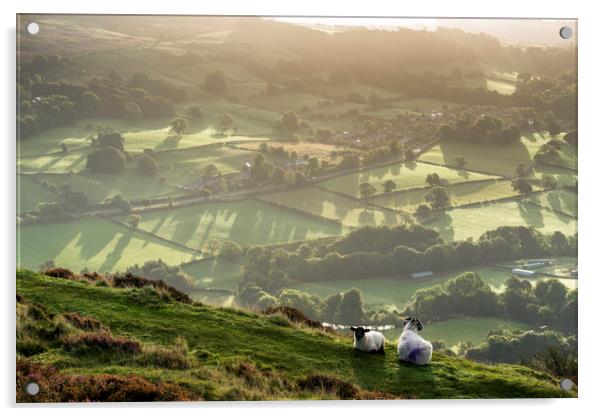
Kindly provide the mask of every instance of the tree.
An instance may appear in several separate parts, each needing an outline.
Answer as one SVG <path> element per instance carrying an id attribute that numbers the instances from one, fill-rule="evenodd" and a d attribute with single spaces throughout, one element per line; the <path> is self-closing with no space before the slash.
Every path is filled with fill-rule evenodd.
<path id="1" fill-rule="evenodd" d="M 97 135 L 96 144 L 100 147 L 112 147 L 117 149 L 121 152 L 125 152 L 124 140 L 121 134 L 112 132 L 102 132 Z"/>
<path id="2" fill-rule="evenodd" d="M 188 107 L 187 110 L 187 115 L 193 119 L 198 120 L 202 118 L 202 113 L 200 107 L 197 105 L 193 105 L 195 106 Z"/>
<path id="3" fill-rule="evenodd" d="M 467 164 L 467 163 L 466 159 L 462 156 L 459 156 L 455 158 L 456 164 L 459 168 L 464 168 Z"/>
<path id="4" fill-rule="evenodd" d="M 138 160 L 138 168 L 140 172 L 144 175 L 149 176 L 154 176 L 158 173 L 159 167 L 155 159 L 147 154 L 143 154 Z"/>
<path id="5" fill-rule="evenodd" d="M 277 184 L 283 184 L 286 180 L 286 175 L 285 170 L 280 167 L 278 167 L 273 170 L 272 177 L 272 181 Z"/>
<path id="6" fill-rule="evenodd" d="M 108 146 L 109 147 L 104 147 L 88 154 L 87 159 L 86 168 L 94 172 L 109 173 L 120 173 L 125 169 L 126 163 L 126 158 L 124 154 L 114 147 Z"/>
<path id="7" fill-rule="evenodd" d="M 431 208 L 436 209 L 449 207 L 450 203 L 450 198 L 447 191 L 444 187 L 439 186 L 435 186 L 430 189 L 424 196 L 425 201 L 430 204 Z"/>
<path id="8" fill-rule="evenodd" d="M 290 135 L 296 132 L 300 129 L 300 124 L 298 115 L 292 111 L 288 111 L 282 115 L 281 120 L 276 123 L 276 128 L 281 131 L 285 133 Z"/>
<path id="9" fill-rule="evenodd" d="M 519 177 L 527 176 L 528 174 L 528 170 L 525 164 L 523 163 L 522 163 L 518 165 L 515 171 L 516 175 Z"/>
<path id="10" fill-rule="evenodd" d="M 395 182 L 389 179 L 383 183 L 383 189 L 385 193 L 389 193 L 396 189 L 397 185 Z"/>
<path id="11" fill-rule="evenodd" d="M 361 293 L 358 289 L 354 288 L 345 292 L 344 291 L 340 306 L 340 311 L 339 313 L 342 323 L 349 324 L 361 324 L 365 317 L 364 305 Z"/>
<path id="12" fill-rule="evenodd" d="M 221 258 L 226 259 L 231 261 L 239 259 L 243 254 L 243 250 L 241 246 L 237 243 L 233 241 L 225 240 L 221 242 L 221 248 L 220 246 L 218 257 Z"/>
<path id="13" fill-rule="evenodd" d="M 128 224 L 133 228 L 137 228 L 142 218 L 140 215 L 133 214 L 128 216 Z"/>
<path id="14" fill-rule="evenodd" d="M 170 130 L 172 132 L 179 138 L 187 131 L 188 131 L 189 127 L 188 120 L 184 118 L 180 117 L 175 117 L 177 118 L 172 119 L 169 124 Z"/>
<path id="15" fill-rule="evenodd" d="M 427 174 L 425 181 L 428 185 L 432 187 L 441 185 L 441 181 L 439 176 L 437 173 L 433 173 L 431 174 Z"/>
<path id="16" fill-rule="evenodd" d="M 94 115 L 100 106 L 101 100 L 97 94 L 93 92 L 89 91 L 85 91 L 81 97 L 81 104 L 83 111 L 87 114 Z"/>
<path id="17" fill-rule="evenodd" d="M 207 91 L 218 94 L 226 91 L 228 87 L 227 84 L 227 80 L 225 75 L 223 71 L 219 70 L 211 73 L 206 76 L 206 80 L 204 86 Z"/>
<path id="18" fill-rule="evenodd" d="M 209 164 L 205 167 L 204 171 L 204 175 L 209 178 L 216 176 L 219 172 L 218 168 L 213 164 Z"/>
<path id="19" fill-rule="evenodd" d="M 369 183 L 365 182 L 359 185 L 359 190 L 361 197 L 365 199 L 369 198 L 375 194 L 377 190 L 374 186 Z"/>
<path id="20" fill-rule="evenodd" d="M 558 181 L 551 175 L 546 174 L 542 176 L 541 184 L 543 189 L 546 190 L 550 190 L 558 188 Z"/>
<path id="21" fill-rule="evenodd" d="M 415 214 L 418 218 L 425 219 L 426 219 L 430 218 L 431 212 L 431 208 L 426 204 L 420 204 L 416 209 Z"/>
<path id="22" fill-rule="evenodd" d="M 224 133 L 234 128 L 234 118 L 229 114 L 223 114 L 218 116 L 217 121 L 217 130 L 223 133 Z"/>
<path id="23" fill-rule="evenodd" d="M 142 116 L 142 111 L 140 105 L 134 102 L 130 102 L 125 104 L 124 109 L 126 118 L 134 120 L 139 120 Z"/>
<path id="24" fill-rule="evenodd" d="M 526 179 L 522 178 L 517 178 L 512 181 L 511 185 L 513 190 L 517 191 L 518 192 L 522 195 L 526 195 L 530 194 L 533 190 L 531 185 Z"/>

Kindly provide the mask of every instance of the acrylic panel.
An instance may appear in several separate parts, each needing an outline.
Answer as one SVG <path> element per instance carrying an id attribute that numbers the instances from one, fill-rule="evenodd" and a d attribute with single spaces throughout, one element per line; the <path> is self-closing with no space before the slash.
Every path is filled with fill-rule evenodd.
<path id="1" fill-rule="evenodd" d="M 17 141 L 16 402 L 82 402 L 513 398 L 577 397 L 577 218 L 577 20 L 203 16 L 23 14 L 17 16 Z"/>

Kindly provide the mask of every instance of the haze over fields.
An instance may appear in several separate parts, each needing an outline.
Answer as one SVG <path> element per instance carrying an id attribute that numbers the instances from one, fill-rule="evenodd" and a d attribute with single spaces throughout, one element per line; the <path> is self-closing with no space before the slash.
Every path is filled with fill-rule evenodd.
<path id="1" fill-rule="evenodd" d="M 544 397 L 558 377 L 576 378 L 578 135 L 577 131 L 576 22 L 571 20 L 390 19 L 157 16 L 20 15 L 18 28 L 17 267 L 71 280 L 63 283 L 22 269 L 17 280 L 24 294 L 60 314 L 76 313 L 99 319 L 107 337 L 129 336 L 142 343 L 132 357 L 118 359 L 107 352 L 106 360 L 95 362 L 90 374 L 104 374 L 109 366 L 151 378 L 163 356 L 140 332 L 128 334 L 125 322 L 110 316 L 129 295 L 141 303 L 132 310 L 145 315 L 159 294 L 152 317 L 167 328 L 175 322 L 188 322 L 197 306 L 176 306 L 168 302 L 202 303 L 207 319 L 219 321 L 224 306 L 237 310 L 223 319 L 246 326 L 299 325 L 308 337 L 320 336 L 302 326 L 318 320 L 338 328 L 326 347 L 343 361 L 349 358 L 340 350 L 352 324 L 381 328 L 392 344 L 398 339 L 407 316 L 419 316 L 439 358 L 438 378 L 450 368 L 472 368 L 466 386 L 486 370 L 473 362 L 523 364 L 541 380 L 527 395 Z M 184 389 L 173 396 L 215 399 L 324 398 L 283 384 L 272 393 L 263 390 L 265 372 L 251 388 L 238 380 L 240 392 L 202 391 L 190 371 L 216 371 L 213 380 L 230 380 L 236 349 L 220 352 L 188 330 L 178 340 L 155 327 L 169 351 L 178 351 L 164 381 Z M 17 347 L 27 369 L 32 360 L 80 374 L 89 360 L 75 342 L 88 337 L 89 326 L 48 340 L 25 324 Z M 330 368 L 332 377 L 352 377 L 359 398 L 377 392 L 406 397 L 418 394 L 401 382 L 391 386 L 365 375 L 364 363 Z M 429 390 L 434 397 L 520 397 L 516 389 L 464 390 Z M 279 371 L 299 377 L 286 363 L 251 354 L 248 366 Z M 304 358 L 293 332 L 286 329 L 287 341 L 301 363 Z M 26 301 L 19 307 L 25 323 L 34 318 L 33 307 Z M 563 41 L 557 32 L 563 26 L 574 28 L 575 38 Z M 47 314 L 40 326 L 53 328 L 63 320 Z M 34 37 L 25 31 L 30 21 L 41 25 Z M 64 303 L 65 294 L 84 296 L 84 301 Z M 562 357 L 563 366 L 550 367 L 551 357 Z M 399 371 L 397 364 L 387 363 L 386 372 Z M 251 315 L 269 310 L 267 319 Z M 53 293 L 37 291 L 39 283 Z M 138 318 L 146 329 L 153 323 Z M 508 378 L 520 377 L 508 368 Z"/>

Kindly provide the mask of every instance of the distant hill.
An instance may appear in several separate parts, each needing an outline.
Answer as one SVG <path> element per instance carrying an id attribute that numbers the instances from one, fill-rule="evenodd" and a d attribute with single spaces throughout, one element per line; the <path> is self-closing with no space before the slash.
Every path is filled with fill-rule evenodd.
<path id="1" fill-rule="evenodd" d="M 260 400 L 293 399 L 458 398 L 567 397 L 550 376 L 519 365 L 485 365 L 459 358 L 434 353 L 432 365 L 419 367 L 398 362 L 394 345 L 387 345 L 385 356 L 360 354 L 353 351 L 351 337 L 339 335 L 292 321 L 282 315 L 259 315 L 231 309 L 216 308 L 174 300 L 174 294 L 164 288 L 155 289 L 151 287 L 119 289 L 111 287 L 101 278 L 92 283 L 45 276 L 20 269 L 17 273 L 17 297 L 18 401 L 45 400 Z M 26 396 L 18 390 L 33 377 L 43 387 L 39 396 Z"/>

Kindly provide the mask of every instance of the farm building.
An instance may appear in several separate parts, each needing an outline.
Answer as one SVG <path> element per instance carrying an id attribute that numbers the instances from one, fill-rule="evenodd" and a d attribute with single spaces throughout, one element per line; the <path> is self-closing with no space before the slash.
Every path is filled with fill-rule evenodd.
<path id="1" fill-rule="evenodd" d="M 430 277 L 434 276 L 433 272 L 431 271 L 422 271 L 424 272 L 420 272 L 412 273 L 411 275 L 412 279 L 414 279 Z"/>
<path id="2" fill-rule="evenodd" d="M 304 166 L 308 165 L 308 161 L 304 159 L 300 158 L 297 158 L 297 159 L 290 161 L 285 162 L 282 166 L 286 169 L 290 169 L 295 168 L 300 166 Z"/>
<path id="3" fill-rule="evenodd" d="M 533 277 L 536 273 L 535 271 L 531 270 L 522 269 L 518 268 L 514 268 L 513 270 L 512 268 L 512 274 L 516 276 L 525 277 Z"/>
<path id="4" fill-rule="evenodd" d="M 578 270 L 576 269 L 572 270 L 571 269 L 570 275 L 571 277 L 576 278 L 578 277 Z"/>
<path id="5" fill-rule="evenodd" d="M 549 264 L 550 263 L 540 262 L 533 262 L 531 263 L 526 263 L 521 266 L 525 269 L 535 269 L 548 266 Z"/>

